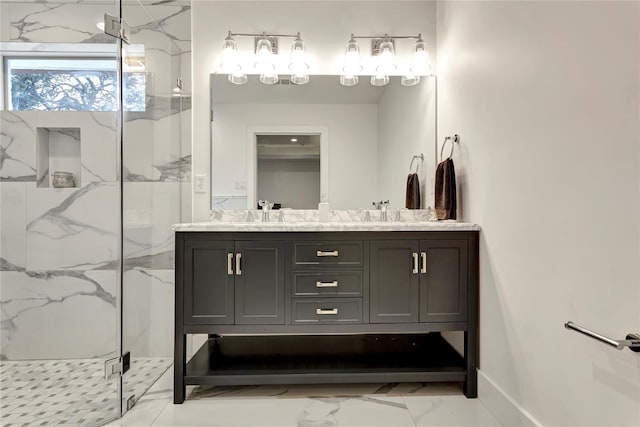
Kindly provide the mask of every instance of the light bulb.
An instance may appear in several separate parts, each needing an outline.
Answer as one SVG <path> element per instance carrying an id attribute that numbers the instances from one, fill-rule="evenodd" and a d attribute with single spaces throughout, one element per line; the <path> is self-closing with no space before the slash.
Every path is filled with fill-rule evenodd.
<path id="1" fill-rule="evenodd" d="M 343 71 L 344 75 L 351 75 L 355 76 L 362 71 L 362 67 L 360 57 L 360 52 L 358 42 L 352 37 L 348 43 L 345 52 Z"/>
<path id="2" fill-rule="evenodd" d="M 254 67 L 259 73 L 263 74 L 267 74 L 276 67 L 272 62 L 272 46 L 270 40 L 264 34 L 258 41 L 256 47 L 256 61 Z"/>
<path id="3" fill-rule="evenodd" d="M 430 70 L 429 58 L 424 41 L 419 37 L 414 46 L 414 54 L 412 60 L 412 64 L 410 68 L 410 73 L 418 76 L 427 74 Z"/>
<path id="4" fill-rule="evenodd" d="M 291 58 L 289 66 L 289 70 L 293 72 L 290 79 L 292 83 L 299 85 L 309 83 L 309 77 L 307 73 L 309 66 L 306 59 L 306 52 L 304 43 L 300 37 L 300 32 L 297 36 L 292 45 L 291 54 Z"/>
<path id="5" fill-rule="evenodd" d="M 219 67 L 221 73 L 226 73 L 231 74 L 240 72 L 241 67 L 238 61 L 238 57 L 236 47 L 236 43 L 229 31 L 229 35 L 225 39 L 223 43 L 223 51 L 221 61 Z"/>
<path id="6" fill-rule="evenodd" d="M 359 83 L 358 75 L 362 70 L 362 66 L 360 62 L 360 53 L 359 46 L 352 33 L 352 35 L 345 49 L 344 65 L 342 69 L 343 73 L 340 77 L 340 84 L 344 86 L 353 86 Z"/>
<path id="7" fill-rule="evenodd" d="M 397 67 L 394 63 L 395 56 L 395 52 L 394 48 L 393 43 L 390 39 L 386 38 L 379 46 L 378 55 L 378 64 L 379 64 L 376 68 L 376 72 L 381 75 L 387 75 L 392 73 L 396 71 Z"/>

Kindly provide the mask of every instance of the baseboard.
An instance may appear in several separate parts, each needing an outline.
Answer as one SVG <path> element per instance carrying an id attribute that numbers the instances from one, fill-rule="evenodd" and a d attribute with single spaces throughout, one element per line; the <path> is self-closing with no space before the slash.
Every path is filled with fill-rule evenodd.
<path id="1" fill-rule="evenodd" d="M 487 407 L 503 426 L 510 427 L 542 427 L 542 425 L 530 414 L 509 396 L 497 385 L 481 371 L 478 371 L 478 397 L 485 406 Z"/>

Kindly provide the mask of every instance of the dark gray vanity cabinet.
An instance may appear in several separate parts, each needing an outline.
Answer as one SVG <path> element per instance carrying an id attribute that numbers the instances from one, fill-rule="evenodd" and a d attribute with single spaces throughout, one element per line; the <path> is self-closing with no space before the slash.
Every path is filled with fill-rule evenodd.
<path id="1" fill-rule="evenodd" d="M 284 287 L 284 241 L 218 241 L 206 240 L 185 242 L 184 261 L 190 268 L 183 270 L 184 292 L 184 320 L 186 324 L 230 325 L 235 324 L 284 324 Z"/>
<path id="2" fill-rule="evenodd" d="M 370 323 L 403 323 L 418 322 L 419 316 L 419 273 L 418 266 L 419 240 L 375 240 L 370 242 Z"/>
<path id="3" fill-rule="evenodd" d="M 468 241 L 463 239 L 420 240 L 419 268 L 420 288 L 420 303 L 419 322 L 463 322 L 467 320 L 467 293 L 469 288 L 468 265 Z"/>
<path id="4" fill-rule="evenodd" d="M 370 244 L 370 323 L 447 322 L 465 321 L 467 316 L 467 267 L 468 247 L 467 240 L 458 239 L 436 240 L 373 240 Z"/>
<path id="5" fill-rule="evenodd" d="M 463 383 L 466 397 L 477 397 L 478 231 L 456 231 L 380 231 L 260 232 L 225 231 L 209 232 L 180 231 L 176 233 L 175 345 L 174 362 L 174 403 L 184 402 L 186 385 L 249 385 L 268 384 L 406 382 L 454 381 Z M 188 334 L 208 334 L 208 341 L 187 362 L 186 339 Z M 464 354 L 459 354 L 440 334 L 444 331 L 464 332 Z"/>

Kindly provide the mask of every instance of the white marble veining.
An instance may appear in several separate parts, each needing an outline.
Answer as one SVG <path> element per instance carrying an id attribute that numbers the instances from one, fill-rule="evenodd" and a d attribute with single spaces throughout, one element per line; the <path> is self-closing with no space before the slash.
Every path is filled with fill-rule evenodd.
<path id="1" fill-rule="evenodd" d="M 36 181 L 36 148 L 35 129 L 38 112 L 20 112 L 0 111 L 0 181 Z"/>
<path id="2" fill-rule="evenodd" d="M 26 231 L 27 253 L 27 270 L 83 270 L 100 268 L 113 269 L 109 265 L 117 259 L 118 214 L 117 216 L 118 186 L 114 183 L 99 183 L 95 182 L 80 188 L 62 188 L 58 189 L 36 188 L 33 184 L 27 188 L 27 224 Z"/>
<path id="3" fill-rule="evenodd" d="M 33 183 L 19 182 L 0 182 L 0 228 L 1 232 L 0 245 L 0 270 L 17 270 L 26 268 L 26 186 Z"/>
<path id="4" fill-rule="evenodd" d="M 211 211 L 211 222 L 177 224 L 173 225 L 173 230 L 194 232 L 201 231 L 243 231 L 247 232 L 266 231 L 282 231 L 286 232 L 307 231 L 471 231 L 480 229 L 479 225 L 454 221 L 428 221 L 429 210 L 388 210 L 387 215 L 387 221 L 382 221 L 379 210 L 332 210 L 329 214 L 329 222 L 319 222 L 318 210 L 276 210 L 268 212 L 268 222 L 262 220 L 263 212 L 258 210 Z"/>
<path id="5" fill-rule="evenodd" d="M 301 385 L 230 386 L 210 387 L 187 387 L 187 400 L 181 405 L 172 405 L 172 369 L 169 369 L 128 414 L 108 426 L 235 426 L 348 427 L 403 426 L 500 427 L 500 423 L 484 406 L 480 399 L 468 399 L 464 397 L 459 384 L 441 384 L 435 383 Z"/>
<path id="6" fill-rule="evenodd" d="M 127 268 L 138 267 L 160 269 L 174 269 L 174 235 L 171 230 L 172 223 L 182 215 L 180 202 L 182 183 L 178 182 L 124 182 L 124 234 L 125 240 L 124 247 L 125 261 Z"/>
<path id="7" fill-rule="evenodd" d="M 11 359 L 63 357 L 67 358 L 103 356 L 115 348 L 117 311 L 115 304 L 118 259 L 120 167 L 125 171 L 124 206 L 124 292 L 126 296 L 124 338 L 136 356 L 169 355 L 172 347 L 173 273 L 173 233 L 170 226 L 190 214 L 191 117 L 190 48 L 190 2 L 185 0 L 123 2 L 123 16 L 131 26 L 132 44 L 145 46 L 146 103 L 144 112 L 124 112 L 124 165 L 118 165 L 117 112 L 0 111 L 0 267 L 2 327 L 1 358 Z M 95 0 L 26 0 L 22 1 L 0 1 L 0 40 L 6 41 L 3 47 L 41 54 L 70 47 L 72 52 L 90 50 L 94 43 L 112 46 L 115 61 L 115 39 L 104 35 L 96 26 L 105 13 L 119 15 L 114 3 Z M 37 188 L 37 128 L 80 128 L 80 158 L 78 188 Z M 174 97 L 172 91 L 179 76 L 183 82 L 182 96 Z M 41 167 L 40 178 L 47 179 L 50 171 Z"/>
<path id="8" fill-rule="evenodd" d="M 401 222 L 324 222 L 262 223 L 202 222 L 200 223 L 173 224 L 173 230 L 181 232 L 225 231 L 234 232 L 300 232 L 345 231 L 475 231 L 480 229 L 478 224 L 454 222 L 415 222 L 411 223 Z"/>
<path id="9" fill-rule="evenodd" d="M 182 127 L 186 119 L 191 116 L 191 110 L 181 111 L 175 105 L 173 110 L 167 111 L 165 116 L 154 118 L 143 117 L 135 118 L 134 116 L 143 113 L 127 113 L 127 120 L 124 124 L 124 132 L 130 142 L 123 145 L 124 159 L 125 181 L 138 182 L 161 181 L 191 181 L 191 161 L 190 148 L 179 143 L 183 138 Z M 186 141 L 191 141 L 189 136 Z"/>
<path id="10" fill-rule="evenodd" d="M 173 343 L 172 339 L 174 324 L 174 270 L 145 269 L 136 267 L 125 271 L 123 281 L 123 299 L 125 303 L 123 307 L 123 346 L 134 355 L 150 355 L 164 357 L 173 357 Z"/>
<path id="11" fill-rule="evenodd" d="M 29 272 L 21 271 L 0 271 L 0 281 L 2 285 L 2 292 L 0 298 L 1 322 L 1 358 L 6 360 L 27 359 L 43 359 L 89 357 L 102 357 L 113 353 L 116 348 L 116 271 L 106 271 Z"/>

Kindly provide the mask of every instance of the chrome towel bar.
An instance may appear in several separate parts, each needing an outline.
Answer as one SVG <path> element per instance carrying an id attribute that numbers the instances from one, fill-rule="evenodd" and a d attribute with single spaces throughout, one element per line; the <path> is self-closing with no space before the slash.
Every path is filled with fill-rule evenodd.
<path id="1" fill-rule="evenodd" d="M 615 340 L 602 335 L 588 329 L 580 326 L 568 320 L 564 325 L 566 329 L 573 330 L 620 350 L 626 347 L 635 352 L 640 352 L 640 335 L 628 333 L 625 340 Z"/>

